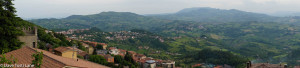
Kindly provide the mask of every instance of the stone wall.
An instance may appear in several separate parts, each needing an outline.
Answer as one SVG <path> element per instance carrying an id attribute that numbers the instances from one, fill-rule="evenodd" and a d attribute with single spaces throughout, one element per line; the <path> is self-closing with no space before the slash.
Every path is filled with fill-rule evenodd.
<path id="1" fill-rule="evenodd" d="M 38 44 L 37 39 L 38 41 L 37 32 L 37 27 L 29 27 L 27 28 L 23 27 L 25 28 L 20 28 L 24 33 L 26 35 L 22 36 L 18 36 L 18 38 L 21 42 L 25 42 L 24 43 L 22 46 L 22 47 L 27 46 L 35 48 L 37 48 L 37 42 Z"/>
<path id="2" fill-rule="evenodd" d="M 22 46 L 22 47 L 27 46 L 34 48 L 37 48 L 37 38 L 39 37 L 35 36 L 19 36 L 18 38 L 21 42 L 25 42 L 24 43 Z"/>

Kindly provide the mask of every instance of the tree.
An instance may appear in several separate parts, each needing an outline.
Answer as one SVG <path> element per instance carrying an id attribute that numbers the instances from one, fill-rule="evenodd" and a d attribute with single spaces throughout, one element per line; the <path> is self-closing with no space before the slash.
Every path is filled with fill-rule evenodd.
<path id="1" fill-rule="evenodd" d="M 6 56 L 2 50 L 2 54 L 0 58 L 0 64 L 11 64 L 16 63 L 16 58 L 15 60 L 13 56 L 9 57 L 11 58 L 6 58 Z"/>
<path id="2" fill-rule="evenodd" d="M 122 56 L 118 55 L 117 55 L 115 56 L 114 57 L 114 62 L 117 63 L 122 63 L 123 61 L 123 60 Z"/>
<path id="3" fill-rule="evenodd" d="M 37 68 L 41 68 L 43 56 L 43 52 L 37 52 L 37 53 L 32 55 L 33 58 L 34 56 L 34 60 L 32 60 L 32 64 Z"/>
<path id="4" fill-rule="evenodd" d="M 97 44 L 96 48 L 100 50 L 103 50 L 103 46 L 99 44 Z"/>
<path id="5" fill-rule="evenodd" d="M 221 65 L 226 64 L 237 67 L 245 67 L 244 63 L 245 64 L 248 60 L 247 58 L 244 58 L 240 56 L 232 54 L 231 52 L 227 51 L 223 51 L 208 49 L 204 49 L 202 50 L 195 55 L 194 56 L 195 60 L 202 60 L 202 62 L 210 63 L 215 64 L 219 64 Z"/>
<path id="6" fill-rule="evenodd" d="M 138 66 L 137 62 L 136 64 L 134 60 L 133 62 L 132 56 L 131 58 L 130 54 L 126 54 L 123 60 L 122 56 L 118 55 L 114 56 L 114 61 L 115 63 L 119 63 L 121 67 L 122 66 L 129 66 L 131 68 L 136 68 Z M 127 56 L 126 57 L 126 55 L 127 55 Z"/>
<path id="7" fill-rule="evenodd" d="M 23 35 L 23 32 L 15 27 L 19 26 L 18 25 L 17 23 L 16 25 L 17 20 L 16 15 L 14 13 L 16 12 L 14 7 L 11 5 L 15 5 L 11 2 L 14 0 L 0 0 L 0 24 L 1 22 L 0 29 L 1 32 L 0 33 L 1 38 L 0 36 L 0 48 L 1 52 L 7 52 L 17 49 L 21 47 L 22 42 L 20 42 L 17 38 L 17 36 L 22 35 Z"/>
<path id="8" fill-rule="evenodd" d="M 105 65 L 108 64 L 108 63 L 103 56 L 95 55 L 90 55 L 88 60 L 93 62 Z"/>
<path id="9" fill-rule="evenodd" d="M 125 56 L 124 59 L 129 62 L 131 63 L 135 63 L 135 62 L 132 57 L 131 54 L 127 53 L 129 52 L 127 51 Z"/>

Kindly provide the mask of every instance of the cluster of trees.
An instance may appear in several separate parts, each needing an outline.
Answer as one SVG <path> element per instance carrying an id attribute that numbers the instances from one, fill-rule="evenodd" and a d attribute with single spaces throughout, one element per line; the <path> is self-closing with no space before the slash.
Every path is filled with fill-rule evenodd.
<path id="1" fill-rule="evenodd" d="M 204 49 L 202 50 L 196 54 L 194 55 L 193 56 L 193 60 L 194 58 L 196 62 L 197 61 L 208 63 L 214 64 L 221 65 L 227 64 L 233 66 L 237 68 L 240 68 L 245 67 L 245 63 L 250 60 L 247 59 L 249 58 L 238 56 L 239 55 L 235 55 L 229 51 L 214 50 L 210 49 Z"/>
<path id="2" fill-rule="evenodd" d="M 294 49 L 291 53 L 287 54 L 289 55 L 285 58 L 288 59 L 287 61 L 289 65 L 298 65 L 300 62 L 298 62 L 300 59 L 300 48 L 299 48 L 295 50 Z"/>
<path id="3" fill-rule="evenodd" d="M 138 66 L 138 63 L 135 62 L 131 56 L 131 55 L 127 53 L 124 57 L 124 59 L 122 56 L 118 55 L 114 56 L 115 63 L 116 63 L 120 64 L 118 65 L 122 67 L 125 66 L 129 66 L 131 68 L 138 68 L 139 64 Z"/>
<path id="4" fill-rule="evenodd" d="M 46 33 L 45 30 L 47 30 L 43 28 L 39 28 L 38 31 L 38 36 L 39 40 L 41 40 L 38 44 L 39 49 L 47 50 L 48 48 L 47 49 L 46 45 L 53 45 L 52 48 L 55 48 L 61 46 L 72 46 L 73 44 L 80 45 L 82 44 L 78 41 L 71 41 L 71 42 L 67 40 L 66 41 L 66 36 L 62 34 L 53 33 L 49 32 L 51 33 Z"/>
<path id="5" fill-rule="evenodd" d="M 100 64 L 112 67 L 116 67 L 114 64 L 114 63 L 107 62 L 105 58 L 103 56 L 97 55 L 90 55 L 88 61 L 90 61 Z"/>

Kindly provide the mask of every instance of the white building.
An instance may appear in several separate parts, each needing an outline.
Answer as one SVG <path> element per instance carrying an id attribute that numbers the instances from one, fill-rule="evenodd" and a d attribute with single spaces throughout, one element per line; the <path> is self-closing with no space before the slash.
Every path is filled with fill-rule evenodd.
<path id="1" fill-rule="evenodd" d="M 162 63 L 162 67 L 165 68 L 175 68 L 175 61 L 172 61 L 168 60 L 163 62 Z"/>
<path id="2" fill-rule="evenodd" d="M 109 53 L 115 55 L 117 55 L 121 52 L 117 49 L 111 49 L 109 52 Z"/>
<path id="3" fill-rule="evenodd" d="M 154 60 L 148 60 L 143 64 L 143 68 L 155 68 L 156 66 L 156 64 Z"/>

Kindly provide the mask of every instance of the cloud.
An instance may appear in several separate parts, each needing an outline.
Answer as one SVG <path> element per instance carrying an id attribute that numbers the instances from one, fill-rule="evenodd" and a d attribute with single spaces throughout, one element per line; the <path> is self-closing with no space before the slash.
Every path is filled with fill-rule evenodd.
<path id="1" fill-rule="evenodd" d="M 18 13 L 17 11 L 18 16 L 23 17 L 31 18 L 36 17 L 64 17 L 73 14 L 77 14 L 82 15 L 99 13 L 105 11 L 111 11 L 128 12 L 132 12 L 140 14 L 147 14 L 168 13 L 173 13 L 185 8 L 198 7 L 210 7 L 224 9 L 238 9 L 246 11 L 265 13 L 268 13 L 280 11 L 300 11 L 300 9 L 295 8 L 295 6 L 300 6 L 296 3 L 300 3 L 300 0 L 15 0 L 15 8 L 16 6 Z"/>

